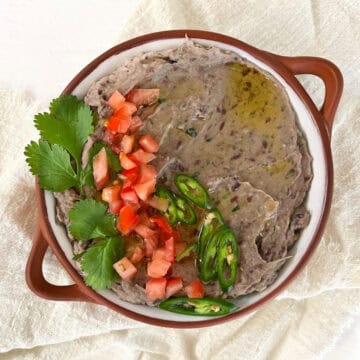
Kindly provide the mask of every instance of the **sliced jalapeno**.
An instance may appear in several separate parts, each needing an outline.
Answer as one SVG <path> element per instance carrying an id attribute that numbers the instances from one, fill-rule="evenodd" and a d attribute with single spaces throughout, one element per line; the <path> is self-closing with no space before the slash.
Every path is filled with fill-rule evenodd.
<path id="1" fill-rule="evenodd" d="M 166 218 L 168 219 L 171 224 L 176 224 L 178 220 L 177 213 L 177 211 L 174 197 L 170 191 L 165 188 L 159 185 L 156 189 L 155 193 L 158 197 L 163 198 L 168 200 L 168 209 L 163 213 Z"/>
<path id="2" fill-rule="evenodd" d="M 210 199 L 209 195 L 204 187 L 200 184 L 198 180 L 188 175 L 184 174 L 179 174 L 175 176 L 175 183 L 181 193 L 188 199 L 198 206 L 202 208 L 210 208 Z"/>
<path id="3" fill-rule="evenodd" d="M 202 261 L 204 253 L 204 250 L 208 242 L 210 237 L 215 231 L 217 229 L 224 223 L 223 219 L 220 213 L 217 209 L 211 209 L 205 216 L 201 226 L 200 234 L 198 242 L 198 256 L 197 256 L 199 268 Z"/>
<path id="4" fill-rule="evenodd" d="M 220 237 L 218 246 L 217 267 L 218 278 L 221 289 L 225 292 L 228 292 L 232 288 L 236 281 L 238 265 L 238 246 L 236 237 L 233 231 L 229 227 L 226 231 L 222 232 Z"/>
<path id="5" fill-rule="evenodd" d="M 196 299 L 183 297 L 179 297 L 177 298 L 173 298 L 162 301 L 159 305 L 160 308 L 164 310 L 180 314 L 190 315 L 197 316 L 217 316 L 229 314 L 229 313 L 234 311 L 237 307 L 232 303 L 223 299 L 207 298 Z"/>
<path id="6" fill-rule="evenodd" d="M 191 252 L 195 252 L 197 248 L 197 243 L 193 243 L 189 245 L 186 248 L 176 256 L 176 261 L 178 262 L 182 260 L 184 258 L 190 255 Z"/>
<path id="7" fill-rule="evenodd" d="M 197 221 L 197 216 L 193 208 L 189 202 L 184 198 L 178 195 L 174 194 L 173 195 L 174 199 L 177 213 L 177 220 L 182 223 L 189 225 L 195 224 Z"/>
<path id="8" fill-rule="evenodd" d="M 224 231 L 225 231 L 229 228 L 225 225 L 223 225 L 217 230 L 212 234 L 204 250 L 203 256 L 200 265 L 200 280 L 206 283 L 212 280 L 215 280 L 217 275 L 217 257 L 218 245 Z"/>

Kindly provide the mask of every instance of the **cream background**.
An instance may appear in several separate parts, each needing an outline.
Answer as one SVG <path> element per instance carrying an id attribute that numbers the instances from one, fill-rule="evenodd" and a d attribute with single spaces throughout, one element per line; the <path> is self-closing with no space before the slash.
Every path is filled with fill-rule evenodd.
<path id="1" fill-rule="evenodd" d="M 174 0 L 122 1 L 22 1 L 1 0 L 0 5 L 0 90 L 0 219 L 0 358 L 9 359 L 86 359 L 115 358 L 144 359 L 224 359 L 310 359 L 343 357 L 349 359 L 359 358 L 360 315 L 360 187 L 360 172 L 356 163 L 359 158 L 360 112 L 360 4 L 356 1 L 304 1 L 292 2 L 276 0 L 264 2 L 260 1 L 178 1 Z M 32 116 L 58 94 L 78 70 L 100 53 L 118 42 L 144 33 L 172 28 L 191 28 L 211 30 L 233 36 L 260 48 L 284 55 L 313 55 L 328 58 L 339 66 L 344 76 L 344 93 L 334 125 L 332 145 L 334 155 L 335 177 L 334 203 L 326 231 L 319 247 L 306 269 L 280 297 L 255 313 L 227 324 L 201 330 L 177 330 L 156 328 L 132 321 L 99 306 L 81 303 L 55 303 L 36 298 L 24 284 L 24 268 L 36 222 L 33 181 L 26 168 L 22 152 L 27 142 L 38 137 L 32 126 Z M 46 257 L 45 270 L 49 280 L 63 285 L 70 280 L 49 251 Z M 305 76 L 302 81 L 317 104 L 321 103 L 323 92 L 321 82 Z"/>

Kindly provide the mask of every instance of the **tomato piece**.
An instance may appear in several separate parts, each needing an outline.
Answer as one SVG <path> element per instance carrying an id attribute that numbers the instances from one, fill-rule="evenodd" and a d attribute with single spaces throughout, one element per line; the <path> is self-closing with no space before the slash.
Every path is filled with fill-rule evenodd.
<path id="1" fill-rule="evenodd" d="M 135 184 L 138 178 L 139 174 L 139 169 L 137 168 L 131 168 L 133 169 L 125 170 L 118 176 L 123 180 L 123 184 L 124 188 L 126 187 L 130 187 L 134 184 Z"/>
<path id="2" fill-rule="evenodd" d="M 166 275 L 166 274 L 171 266 L 171 263 L 163 259 L 156 258 L 147 264 L 147 273 L 149 277 L 156 278 L 160 278 Z"/>
<path id="3" fill-rule="evenodd" d="M 102 200 L 109 203 L 120 199 L 120 195 L 122 187 L 120 186 L 122 185 L 112 185 L 114 186 L 110 186 L 103 189 L 102 192 L 101 196 Z"/>
<path id="4" fill-rule="evenodd" d="M 130 117 L 137 111 L 137 107 L 134 103 L 126 101 L 125 101 L 121 107 L 114 113 L 114 117 L 115 116 L 119 118 L 126 118 Z"/>
<path id="5" fill-rule="evenodd" d="M 156 209 L 165 213 L 168 208 L 169 203 L 168 199 L 157 197 L 159 196 L 153 195 L 152 197 L 148 199 L 147 204 Z"/>
<path id="6" fill-rule="evenodd" d="M 159 145 L 157 142 L 150 134 L 147 134 L 140 137 L 138 142 L 144 150 L 150 153 L 153 153 L 158 151 L 159 149 Z"/>
<path id="7" fill-rule="evenodd" d="M 179 242 L 175 243 L 175 256 L 179 255 L 182 251 L 184 251 L 187 247 L 188 246 L 187 243 L 182 241 L 183 242 Z"/>
<path id="8" fill-rule="evenodd" d="M 154 250 L 152 254 L 152 260 L 158 259 L 165 260 L 166 254 L 166 250 L 164 246 L 163 246 Z"/>
<path id="9" fill-rule="evenodd" d="M 145 151 L 141 149 L 139 149 L 130 155 L 129 156 L 131 160 L 144 164 L 146 164 L 150 162 L 156 158 L 156 156 L 151 153 Z"/>
<path id="10" fill-rule="evenodd" d="M 174 263 L 175 257 L 175 242 L 173 237 L 172 237 L 165 241 L 165 260 L 170 261 L 168 262 Z"/>
<path id="11" fill-rule="evenodd" d="M 154 251 L 157 247 L 158 243 L 158 241 L 157 237 L 150 237 L 148 238 L 144 238 L 144 246 L 145 256 L 150 257 L 153 255 Z"/>
<path id="12" fill-rule="evenodd" d="M 130 101 L 137 105 L 137 106 L 142 105 L 148 105 L 155 102 L 159 98 L 160 94 L 160 89 L 132 89 L 126 96 L 126 100 Z"/>
<path id="13" fill-rule="evenodd" d="M 125 98 L 120 92 L 116 90 L 110 97 L 108 100 L 108 103 L 114 111 L 116 111 L 122 107 L 125 102 Z"/>
<path id="14" fill-rule="evenodd" d="M 130 261 L 135 264 L 141 262 L 145 254 L 144 255 L 144 251 L 140 246 L 136 246 L 133 252 Z"/>
<path id="15" fill-rule="evenodd" d="M 122 200 L 120 198 L 119 200 L 115 200 L 110 202 L 109 205 L 109 210 L 111 214 L 119 214 L 119 213 L 121 209 L 124 204 Z"/>
<path id="16" fill-rule="evenodd" d="M 131 206 L 127 205 L 125 205 L 120 211 L 117 223 L 117 228 L 122 234 L 126 235 L 130 233 L 136 226 L 139 220 L 139 217 Z"/>
<path id="17" fill-rule="evenodd" d="M 198 279 L 196 279 L 193 281 L 187 286 L 185 288 L 186 293 L 189 298 L 200 298 L 204 297 L 205 293 L 205 290 L 200 280 Z"/>
<path id="18" fill-rule="evenodd" d="M 99 190 L 103 188 L 110 180 L 110 169 L 105 148 L 102 148 L 94 158 L 93 161 L 93 175 L 96 186 L 96 189 Z"/>
<path id="19" fill-rule="evenodd" d="M 120 162 L 121 166 L 126 170 L 129 170 L 134 168 L 137 167 L 137 164 L 128 157 L 124 152 L 120 152 L 119 157 Z"/>
<path id="20" fill-rule="evenodd" d="M 168 298 L 174 295 L 180 291 L 183 287 L 183 282 L 181 277 L 175 277 L 167 279 L 166 290 L 166 298 Z"/>
<path id="21" fill-rule="evenodd" d="M 139 201 L 139 199 L 136 193 L 133 189 L 129 188 L 124 188 L 121 192 L 120 197 L 121 195 L 121 199 L 126 203 L 128 203 L 137 204 Z"/>
<path id="22" fill-rule="evenodd" d="M 136 226 L 135 231 L 135 232 L 141 236 L 143 238 L 147 238 L 157 236 L 157 232 L 153 230 L 149 227 L 148 226 L 141 223 L 140 223 Z"/>
<path id="23" fill-rule="evenodd" d="M 142 165 L 141 164 L 139 171 L 139 177 L 137 181 L 139 183 L 144 183 L 151 180 L 156 179 L 157 173 L 157 172 L 154 166 L 146 164 Z"/>
<path id="24" fill-rule="evenodd" d="M 107 126 L 108 129 L 114 132 L 118 132 L 122 134 L 125 134 L 128 130 L 130 126 L 131 122 L 131 116 L 119 117 L 115 115 L 114 115 L 110 117 L 109 122 Z"/>
<path id="25" fill-rule="evenodd" d="M 121 141 L 120 148 L 125 154 L 127 154 L 131 152 L 134 146 L 135 142 L 135 136 L 133 135 L 124 135 Z"/>
<path id="26" fill-rule="evenodd" d="M 123 280 L 125 280 L 129 281 L 133 279 L 137 272 L 137 269 L 130 260 L 126 257 L 124 257 L 113 265 L 114 268 L 118 273 Z"/>
<path id="27" fill-rule="evenodd" d="M 140 130 L 144 123 L 139 116 L 133 116 L 131 122 L 129 129 L 130 133 L 135 133 L 139 130 Z"/>
<path id="28" fill-rule="evenodd" d="M 141 200 L 146 201 L 149 197 L 155 190 L 156 180 L 155 179 L 139 184 L 139 183 L 134 185 L 134 189 L 136 193 Z"/>
<path id="29" fill-rule="evenodd" d="M 150 220 L 151 221 L 157 225 L 160 229 L 171 236 L 173 230 L 172 228 L 165 217 L 160 215 L 155 215 L 151 217 Z"/>
<path id="30" fill-rule="evenodd" d="M 151 279 L 147 280 L 146 285 L 146 296 L 148 300 L 160 300 L 165 298 L 165 292 L 167 281 L 165 278 L 159 278 L 157 279 Z"/>

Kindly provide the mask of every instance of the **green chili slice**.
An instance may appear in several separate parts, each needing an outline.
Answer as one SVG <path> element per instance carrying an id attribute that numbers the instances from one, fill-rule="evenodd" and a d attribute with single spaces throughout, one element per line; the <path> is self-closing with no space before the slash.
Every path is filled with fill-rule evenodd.
<path id="1" fill-rule="evenodd" d="M 177 220 L 182 223 L 189 225 L 195 224 L 197 221 L 197 216 L 194 209 L 193 208 L 189 202 L 184 198 L 178 195 L 174 194 L 173 195 L 174 199 L 177 213 Z"/>
<path id="2" fill-rule="evenodd" d="M 163 198 L 168 200 L 168 209 L 163 213 L 166 218 L 168 219 L 171 224 L 176 224 L 178 220 L 177 211 L 177 210 L 174 197 L 171 192 L 167 189 L 159 185 L 156 189 L 155 193 L 158 197 Z"/>
<path id="3" fill-rule="evenodd" d="M 220 213 L 217 209 L 213 209 L 206 213 L 201 226 L 200 234 L 198 242 L 198 255 L 197 257 L 199 268 L 202 261 L 205 249 L 210 237 L 215 231 L 217 229 L 224 223 L 223 219 Z"/>
<path id="4" fill-rule="evenodd" d="M 185 197 L 198 206 L 202 208 L 209 208 L 211 207 L 210 203 L 210 199 L 209 195 L 204 187 L 195 178 L 185 174 L 177 174 L 175 177 L 175 183 L 179 190 Z"/>
<path id="5" fill-rule="evenodd" d="M 186 248 L 176 256 L 176 261 L 179 262 L 184 258 L 189 256 L 191 252 L 196 252 L 197 247 L 197 243 L 193 243 L 189 245 Z"/>
<path id="6" fill-rule="evenodd" d="M 228 226 L 224 225 L 217 230 L 212 234 L 205 248 L 200 264 L 200 280 L 206 283 L 212 280 L 215 280 L 217 275 L 217 259 L 218 245 L 223 233 L 228 230 Z"/>
<path id="7" fill-rule="evenodd" d="M 180 314 L 198 316 L 219 316 L 228 314 L 233 311 L 237 308 L 232 302 L 226 301 L 222 299 L 218 299 L 206 297 L 206 298 L 197 299 L 182 297 L 172 298 L 162 301 L 159 305 L 160 308 L 164 310 Z"/>
<path id="8" fill-rule="evenodd" d="M 226 231 L 222 232 L 220 237 L 218 246 L 217 265 L 217 270 L 219 283 L 221 288 L 224 292 L 228 292 L 232 288 L 236 281 L 238 265 L 238 246 L 236 237 L 233 231 L 229 227 Z"/>

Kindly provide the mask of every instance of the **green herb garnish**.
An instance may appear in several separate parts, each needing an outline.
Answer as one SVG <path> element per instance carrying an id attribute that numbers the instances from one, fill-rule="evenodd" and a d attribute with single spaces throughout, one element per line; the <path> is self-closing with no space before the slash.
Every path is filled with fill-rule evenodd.
<path id="1" fill-rule="evenodd" d="M 76 240 L 82 241 L 91 239 L 117 235 L 118 232 L 115 226 L 116 217 L 108 213 L 106 205 L 91 199 L 77 201 L 69 212 L 70 226 L 69 228 L 70 232 Z"/>
<path id="2" fill-rule="evenodd" d="M 41 138 L 38 143 L 32 141 L 25 149 L 26 160 L 33 174 L 38 176 L 40 187 L 50 191 L 60 192 L 72 187 L 76 187 L 80 189 L 89 181 L 88 171 L 81 169 L 81 156 L 83 147 L 88 137 L 94 130 L 92 123 L 94 121 L 91 109 L 82 101 L 71 95 L 66 95 L 53 100 L 50 106 L 50 113 L 40 113 L 35 116 L 35 127 L 39 130 Z"/>
<path id="3" fill-rule="evenodd" d="M 239 210 L 240 210 L 240 206 L 238 205 L 236 206 L 230 211 L 235 212 Z"/>
<path id="4" fill-rule="evenodd" d="M 85 273 L 85 283 L 94 289 L 99 290 L 109 288 L 112 286 L 113 282 L 119 279 L 119 276 L 113 267 L 113 264 L 124 256 L 124 242 L 122 237 L 118 236 L 114 237 L 110 237 L 100 241 L 87 249 L 82 257 L 81 268 Z"/>
<path id="5" fill-rule="evenodd" d="M 186 130 L 185 133 L 190 136 L 192 137 L 196 137 L 197 136 L 197 132 L 195 128 L 190 128 Z"/>

